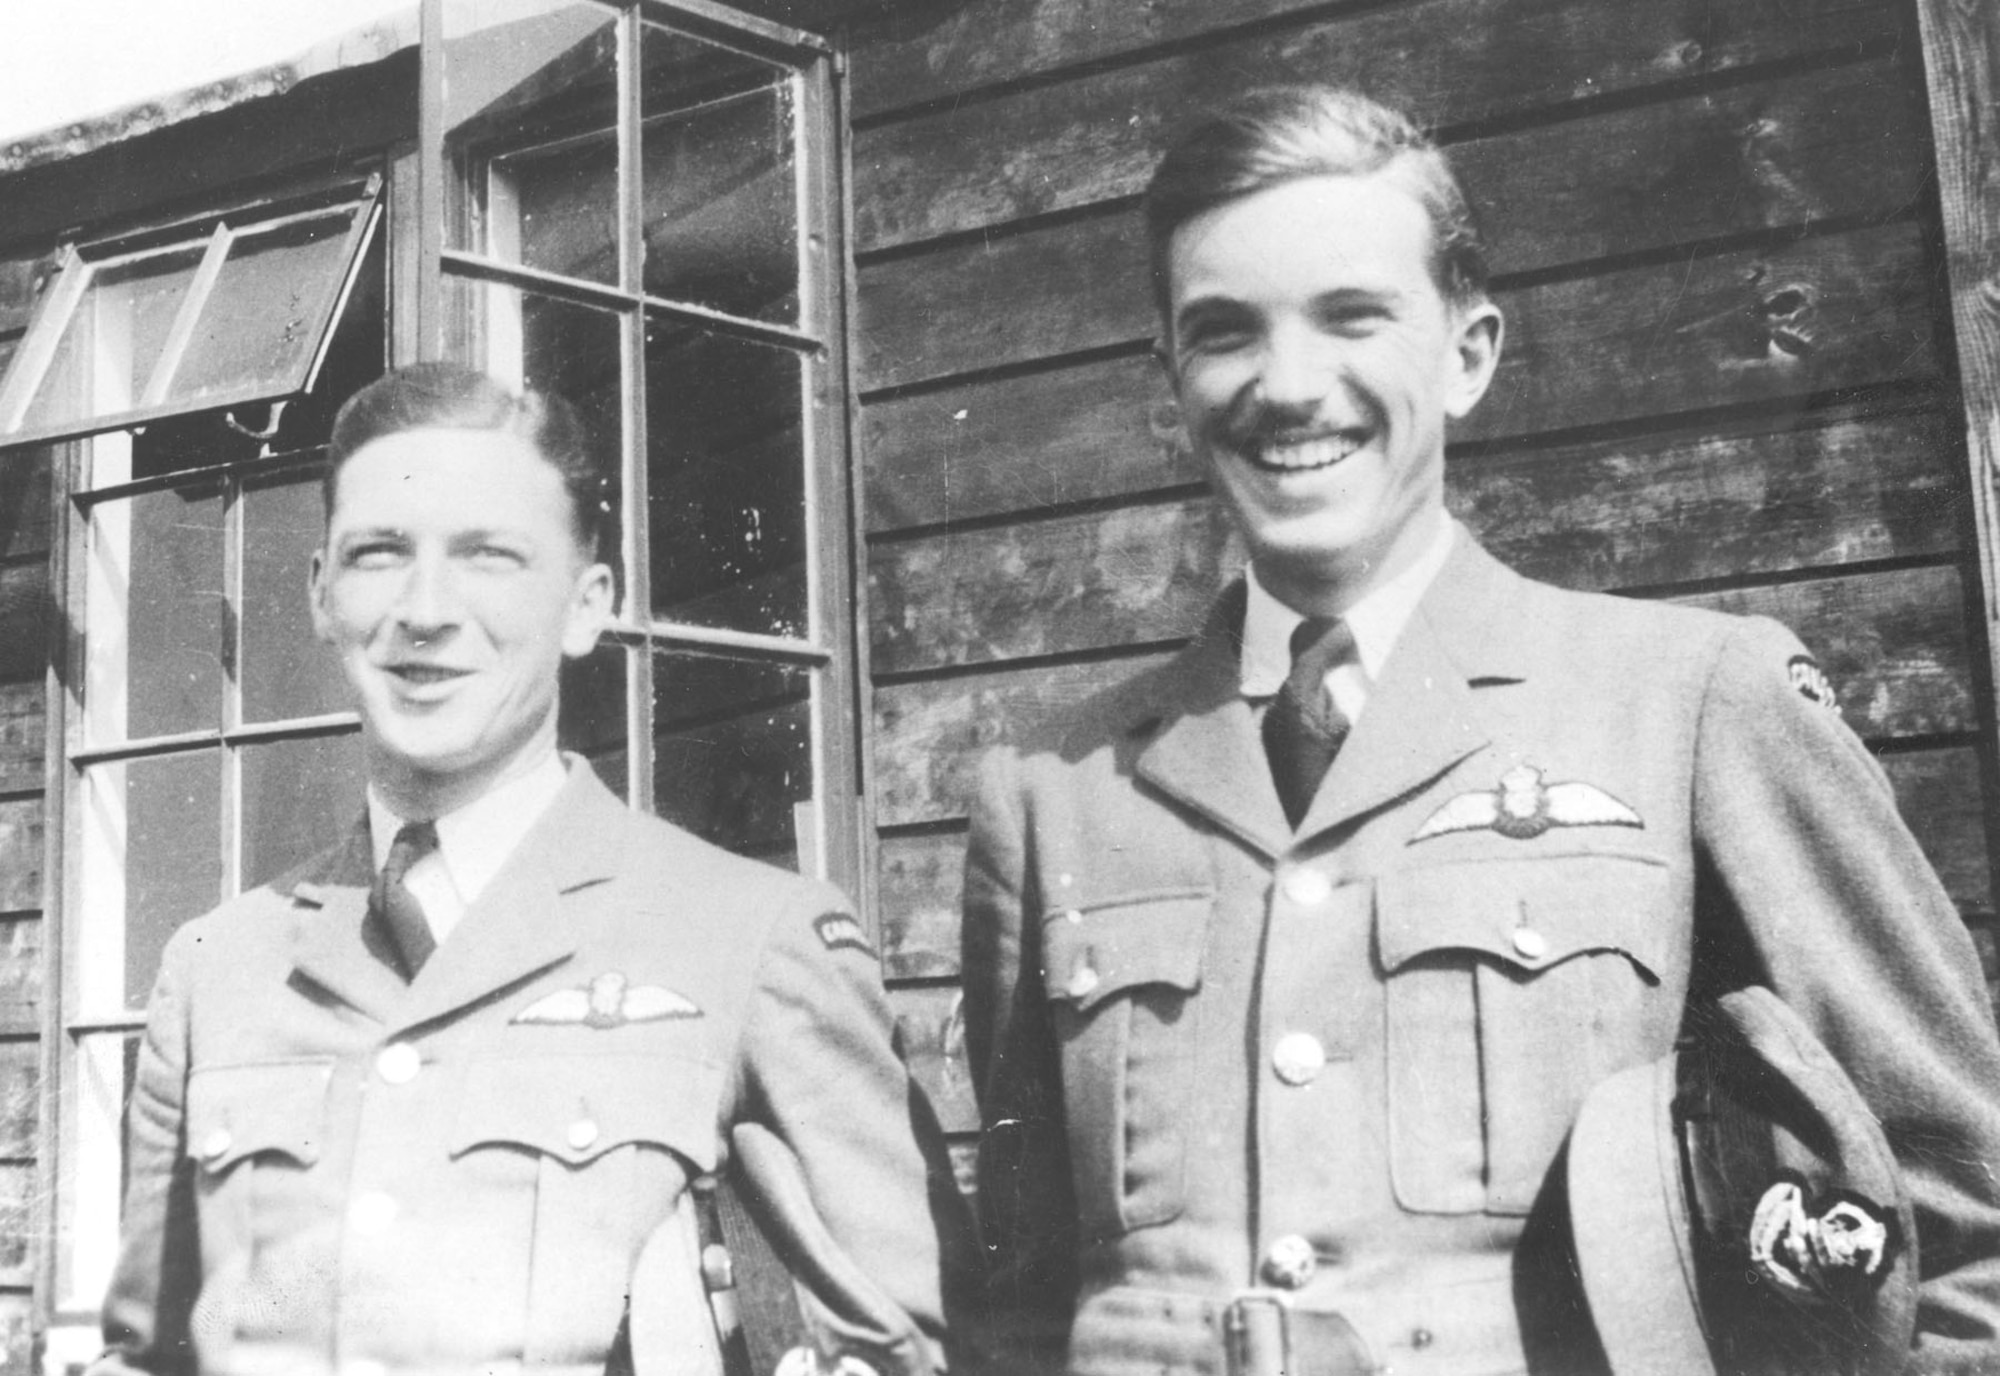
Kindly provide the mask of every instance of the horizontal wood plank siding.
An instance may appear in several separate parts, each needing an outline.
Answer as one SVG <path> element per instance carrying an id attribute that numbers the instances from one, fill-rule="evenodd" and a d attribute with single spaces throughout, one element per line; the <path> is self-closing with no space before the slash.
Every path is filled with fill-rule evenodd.
<path id="1" fill-rule="evenodd" d="M 1908 820 L 1990 956 L 1996 943 L 1986 780 L 1994 776 L 1991 712 L 1982 705 L 1981 581 L 1929 181 L 1929 121 L 1912 10 L 1901 0 L 1747 0 L 1728 6 L 1665 6 L 1630 0 L 1427 0 L 1309 5 L 1273 0 L 989 0 L 909 12 L 853 35 L 857 370 L 873 692 L 871 770 L 885 967 L 922 1076 L 954 1131 L 975 1128 L 956 1002 L 960 876 L 976 758 L 1175 653 L 1243 556 L 1203 483 L 1151 347 L 1157 328 L 1136 202 L 1159 151 L 1194 108 L 1256 83 L 1293 79 L 1357 80 L 1441 132 L 1484 224 L 1509 337 L 1487 403 L 1451 435 L 1449 506 L 1505 562 L 1557 584 L 1778 617 L 1797 631 L 1837 682 L 1848 722 L 1880 753 Z"/>

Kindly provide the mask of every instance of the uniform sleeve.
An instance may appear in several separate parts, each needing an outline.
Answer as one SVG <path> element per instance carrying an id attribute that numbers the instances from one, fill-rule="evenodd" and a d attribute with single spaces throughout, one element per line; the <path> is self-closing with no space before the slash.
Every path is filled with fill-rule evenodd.
<path id="1" fill-rule="evenodd" d="M 983 1122 L 978 1171 L 980 1222 L 989 1260 L 980 1346 L 996 1368 L 1009 1371 L 1061 1371 L 1076 1292 L 1077 1225 L 1056 1046 L 1040 984 L 1039 901 L 1027 843 L 1027 817 L 1018 761 L 1011 751 L 996 750 L 983 762 L 981 792 L 972 817 L 965 881 L 962 964 L 968 1052 Z"/>
<path id="2" fill-rule="evenodd" d="M 146 1026 L 138 1056 L 135 1086 L 126 1117 L 125 1187 L 119 1256 L 101 1317 L 107 1350 L 89 1369 L 88 1376 L 120 1376 L 128 1371 L 180 1376 L 195 1370 L 189 1324 L 201 1281 L 198 1227 L 193 1190 L 193 1166 L 185 1150 L 183 1116 L 188 1036 L 181 952 L 186 942 L 178 938 L 169 947 L 149 1002 Z"/>
<path id="3" fill-rule="evenodd" d="M 1746 961 L 1809 1025 L 1850 1076 L 1879 1118 L 1906 1176 L 1915 1208 L 1920 1289 L 1916 1372 L 1934 1373 L 2000 1370 L 2000 1046 L 1974 949 L 1959 915 L 1897 812 L 1887 777 L 1832 707 L 1830 690 L 1797 639 L 1773 622 L 1745 621 L 1722 647 L 1703 702 L 1694 792 L 1696 835 L 1716 904 L 1736 920 L 1723 945 L 1747 942 Z"/>
<path id="4" fill-rule="evenodd" d="M 810 885 L 792 911 L 779 920 L 761 957 L 742 1046 L 743 1109 L 731 1130 L 747 1199 L 802 1290 L 809 1325 L 828 1359 L 851 1354 L 886 1376 L 943 1368 L 948 1312 L 955 1314 L 977 1251 L 935 1116 L 895 1050 L 878 960 L 843 899 L 835 890 Z"/>

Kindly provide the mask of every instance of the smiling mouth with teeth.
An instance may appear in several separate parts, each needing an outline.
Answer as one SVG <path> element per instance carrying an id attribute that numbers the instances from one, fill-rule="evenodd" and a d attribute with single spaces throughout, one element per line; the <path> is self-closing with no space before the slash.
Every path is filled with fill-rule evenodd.
<path id="1" fill-rule="evenodd" d="M 463 671 L 445 666 L 424 664 L 405 664 L 390 667 L 389 672 L 409 684 L 434 684 L 462 676 Z"/>
<path id="2" fill-rule="evenodd" d="M 1363 447 L 1367 437 L 1364 433 L 1349 431 L 1290 439 L 1267 439 L 1254 440 L 1242 446 L 1241 451 L 1255 467 L 1274 472 L 1300 472 L 1332 467 Z"/>

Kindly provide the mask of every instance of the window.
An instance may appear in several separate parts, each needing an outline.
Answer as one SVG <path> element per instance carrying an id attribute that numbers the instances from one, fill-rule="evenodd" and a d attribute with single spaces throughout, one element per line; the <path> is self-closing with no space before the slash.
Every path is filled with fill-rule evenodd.
<path id="1" fill-rule="evenodd" d="M 64 757 L 60 1086 L 58 1230 L 52 1351 L 73 1340 L 88 1348 L 115 1249 L 122 1173 L 121 1126 L 144 1009 L 164 943 L 179 924 L 304 859 L 359 814 L 361 776 L 358 721 L 345 706 L 336 667 L 311 636 L 304 577 L 323 525 L 319 482 L 333 405 L 382 369 L 385 337 L 383 252 L 373 243 L 379 180 L 370 176 L 135 235 L 65 248 L 0 386 L 9 438 L 45 439 L 5 451 L 8 463 L 44 453 L 60 476 L 68 643 L 59 742 Z"/>
<path id="2" fill-rule="evenodd" d="M 848 466 L 831 55 L 819 40 L 705 5 L 432 0 L 425 41 L 426 176 L 442 190 L 425 348 L 574 401 L 617 473 L 621 615 L 603 648 L 565 684 L 566 734 L 630 800 L 733 849 L 857 886 L 861 876 Z"/>

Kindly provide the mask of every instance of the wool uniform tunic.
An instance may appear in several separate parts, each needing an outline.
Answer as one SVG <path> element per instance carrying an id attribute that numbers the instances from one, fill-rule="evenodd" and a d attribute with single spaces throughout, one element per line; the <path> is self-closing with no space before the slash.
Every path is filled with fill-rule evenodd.
<path id="1" fill-rule="evenodd" d="M 940 1228 L 949 1236 L 949 1178 L 935 1133 L 912 1119 L 912 1084 L 892 1048 L 877 962 L 836 890 L 729 854 L 624 806 L 577 760 L 561 793 L 412 981 L 400 978 L 366 909 L 372 871 L 366 827 L 298 872 L 186 925 L 170 941 L 151 1003 L 131 1111 L 124 1245 L 104 1317 L 111 1348 L 94 1372 L 320 1374 L 541 1372 L 601 1376 L 628 1309 L 636 1370 L 719 1371 L 687 1185 L 745 1148 L 789 1162 L 797 1180 L 771 1203 L 807 1288 L 806 1315 L 828 1356 L 853 1355 L 881 1372 L 930 1370 L 942 1334 Z"/>
<path id="2" fill-rule="evenodd" d="M 1583 1096 L 1604 1077 L 1670 1050 L 1689 999 L 1756 982 L 1776 990 L 1841 1062 L 1881 1120 L 1914 1194 L 1923 1282 L 1916 1371 L 1989 1370 L 2000 1364 L 2000 1052 L 1969 935 L 1897 814 L 1885 776 L 1831 707 L 1831 693 L 1797 641 L 1776 623 L 1565 591 L 1523 580 L 1463 539 L 1416 608 L 1300 827 L 1287 826 L 1237 670 L 1242 588 L 1223 598 L 1200 639 L 1173 662 L 1093 701 L 1049 739 L 993 753 L 973 822 L 967 871 L 965 957 L 968 1047 L 984 1119 L 979 1196 L 995 1258 L 989 1343 L 1011 1363 L 1096 1375 L 1223 1371 L 1230 1302 L 1248 1290 L 1289 1305 L 1301 1335 L 1353 1333 L 1367 1362 L 1405 1376 L 1493 1376 L 1524 1371 L 1550 1337 L 1535 1309 L 1559 1281 L 1527 1264 L 1523 1236 Z"/>

